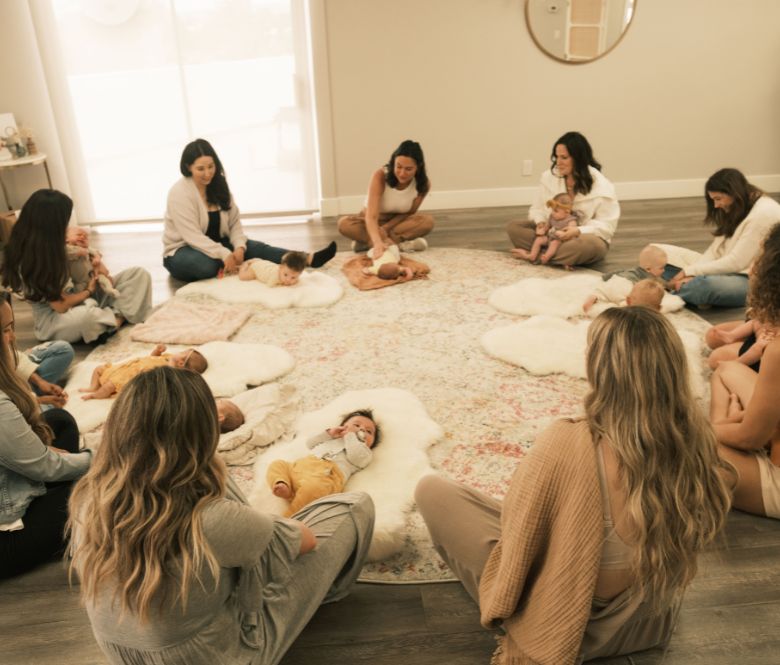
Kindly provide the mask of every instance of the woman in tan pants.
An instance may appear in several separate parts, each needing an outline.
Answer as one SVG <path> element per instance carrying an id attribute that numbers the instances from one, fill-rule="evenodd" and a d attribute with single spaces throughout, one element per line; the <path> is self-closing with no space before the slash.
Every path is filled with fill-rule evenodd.
<path id="1" fill-rule="evenodd" d="M 388 245 L 397 244 L 402 251 L 421 251 L 427 248 L 427 243 L 423 237 L 432 231 L 434 223 L 433 216 L 416 212 L 429 192 L 431 184 L 427 176 L 422 149 L 418 142 L 406 139 L 397 148 L 386 165 L 376 170 L 371 177 L 365 205 L 359 214 L 342 217 L 338 223 L 339 233 L 353 240 L 354 251 L 364 251 L 370 247 L 374 247 L 374 257 L 379 259 Z"/>

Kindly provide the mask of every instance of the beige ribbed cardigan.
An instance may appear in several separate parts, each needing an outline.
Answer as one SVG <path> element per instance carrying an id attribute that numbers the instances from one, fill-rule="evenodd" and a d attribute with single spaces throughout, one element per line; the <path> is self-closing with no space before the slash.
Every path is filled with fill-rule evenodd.
<path id="1" fill-rule="evenodd" d="M 603 533 L 602 501 L 598 476 L 595 444 L 585 421 L 560 420 L 540 435 L 529 453 L 516 470 L 502 508 L 501 537 L 488 558 L 480 583 L 481 622 L 490 629 L 501 623 L 508 634 L 503 642 L 503 662 L 510 664 L 565 665 L 576 662 L 587 623 L 599 570 Z"/>

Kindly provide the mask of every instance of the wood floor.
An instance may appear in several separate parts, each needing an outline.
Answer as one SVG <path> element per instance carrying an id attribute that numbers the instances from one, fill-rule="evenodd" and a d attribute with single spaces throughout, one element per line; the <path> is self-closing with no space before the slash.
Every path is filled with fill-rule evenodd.
<path id="1" fill-rule="evenodd" d="M 487 665 L 494 643 L 492 636 L 480 627 L 476 607 L 457 583 L 415 585 L 385 585 L 359 584 L 346 600 L 321 608 L 282 661 L 283 665 L 349 665 L 368 662 L 372 665 Z M 701 570 L 686 597 L 679 626 L 666 654 L 656 651 L 600 661 L 604 665 L 677 665 L 699 663 L 710 665 L 777 665 L 780 661 L 780 638 L 777 630 L 780 614 L 780 522 L 735 512 L 731 516 L 722 544 L 701 558 Z M 0 582 L 0 665 L 102 665 L 107 662 L 94 642 L 85 611 L 79 606 L 77 588 L 70 589 L 61 564 L 55 562 L 16 579 Z M 657 201 L 624 202 L 619 231 L 608 256 L 597 268 L 604 271 L 633 266 L 640 248 L 649 241 L 669 242 L 700 250 L 709 244 L 707 231 L 702 228 L 703 202 L 697 198 Z M 438 224 L 429 239 L 433 245 L 506 251 L 505 222 L 526 216 L 526 207 L 449 211 L 434 213 Z M 160 266 L 160 231 L 107 232 L 103 229 L 93 239 L 113 272 L 132 265 L 142 265 L 152 272 L 155 304 L 166 300 L 177 286 Z M 337 237 L 333 218 L 305 224 L 283 224 L 249 229 L 249 234 L 266 242 L 298 249 L 315 249 L 336 238 L 340 250 L 348 250 L 349 242 Z M 34 344 L 28 307 L 16 305 L 18 345 L 23 348 Z M 699 313 L 712 323 L 744 317 L 744 310 L 709 310 Z M 78 356 L 84 357 L 91 349 L 80 346 Z"/>

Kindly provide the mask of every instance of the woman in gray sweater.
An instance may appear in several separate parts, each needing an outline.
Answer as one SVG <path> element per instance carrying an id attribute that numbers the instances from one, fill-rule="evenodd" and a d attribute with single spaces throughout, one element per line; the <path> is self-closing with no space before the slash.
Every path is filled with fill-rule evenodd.
<path id="1" fill-rule="evenodd" d="M 320 604 L 345 597 L 362 566 L 373 531 L 373 503 L 365 493 L 336 494 L 312 503 L 288 519 L 261 513 L 248 506 L 216 452 L 219 430 L 215 401 L 200 374 L 163 366 L 135 377 L 118 397 L 105 424 L 104 439 L 89 473 L 76 485 L 70 502 L 73 564 L 81 580 L 81 591 L 97 641 L 111 663 L 206 665 L 221 663 L 263 665 L 277 663 Z"/>
<path id="2" fill-rule="evenodd" d="M 16 353 L 13 342 L 13 314 L 9 304 L 4 299 L 0 303 L 0 412 L 0 550 L 0 579 L 16 575 L 52 558 L 63 551 L 63 530 L 67 516 L 66 508 L 72 480 L 82 475 L 88 468 L 91 458 L 90 451 L 78 452 L 79 436 L 75 422 L 70 414 L 59 409 L 50 409 L 43 417 L 29 386 L 16 372 Z"/>

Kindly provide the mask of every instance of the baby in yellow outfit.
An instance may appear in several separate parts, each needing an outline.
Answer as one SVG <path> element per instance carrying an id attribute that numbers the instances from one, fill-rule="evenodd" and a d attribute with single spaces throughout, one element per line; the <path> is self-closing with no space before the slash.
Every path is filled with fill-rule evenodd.
<path id="1" fill-rule="evenodd" d="M 203 355 L 195 349 L 191 348 L 176 354 L 165 354 L 166 346 L 161 344 L 155 347 L 150 356 L 132 359 L 115 365 L 108 363 L 98 366 L 93 372 L 90 387 L 78 391 L 87 393 L 81 397 L 85 400 L 109 398 L 119 393 L 129 381 L 140 373 L 165 365 L 194 371 L 201 374 L 207 369 L 208 363 Z"/>
<path id="2" fill-rule="evenodd" d="M 245 281 L 256 280 L 270 287 L 281 286 L 292 286 L 298 283 L 299 279 L 307 264 L 307 256 L 304 252 L 290 251 L 283 255 L 279 264 L 261 259 L 251 259 L 243 262 L 239 268 L 239 279 Z"/>

